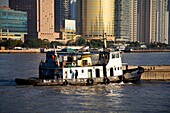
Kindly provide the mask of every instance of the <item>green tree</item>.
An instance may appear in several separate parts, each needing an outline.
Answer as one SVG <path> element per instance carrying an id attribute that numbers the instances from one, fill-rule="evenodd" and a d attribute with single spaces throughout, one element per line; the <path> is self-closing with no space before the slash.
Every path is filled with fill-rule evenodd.
<path id="1" fill-rule="evenodd" d="M 53 40 L 50 44 L 50 47 L 53 48 L 53 46 L 63 46 L 64 44 L 60 42 L 56 41 L 54 42 Z"/>
<path id="2" fill-rule="evenodd" d="M 24 44 L 25 47 L 30 48 L 45 48 L 48 47 L 46 48 L 50 47 L 50 42 L 49 41 L 45 39 L 46 40 L 38 39 L 28 39 L 30 40 L 26 40 Z"/>
<path id="3" fill-rule="evenodd" d="M 0 44 L 1 42 L 1 46 L 5 46 L 5 48 L 9 49 L 13 49 L 15 47 L 23 47 L 24 44 L 23 41 L 19 40 L 14 40 L 10 39 L 12 40 L 1 41 Z"/>
<path id="4" fill-rule="evenodd" d="M 85 46 L 87 43 L 87 41 L 83 38 L 81 37 L 76 40 L 75 45 L 81 46 Z"/>

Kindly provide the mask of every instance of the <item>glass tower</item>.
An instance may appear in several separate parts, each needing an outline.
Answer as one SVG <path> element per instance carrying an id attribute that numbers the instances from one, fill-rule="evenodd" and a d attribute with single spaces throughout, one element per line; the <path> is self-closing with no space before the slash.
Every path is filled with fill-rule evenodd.
<path id="1" fill-rule="evenodd" d="M 130 39 L 130 28 L 129 30 L 130 23 L 130 19 L 129 21 L 130 15 L 130 5 L 129 7 L 130 3 L 130 0 L 115 0 L 115 37 L 117 42 L 120 41 L 120 42 L 125 41 L 129 41 Z"/>
<path id="2" fill-rule="evenodd" d="M 109 39 L 113 40 L 114 38 L 114 0 L 78 0 L 78 33 L 81 35 L 86 38 L 93 39 L 99 39 L 104 36 L 103 35 L 105 32 L 107 35 L 107 39 Z"/>
<path id="3" fill-rule="evenodd" d="M 0 22 L 1 38 L 4 39 L 20 39 L 24 40 L 24 34 L 27 34 L 27 13 L 25 12 L 19 11 L 15 11 L 8 8 L 9 9 L 5 8 L 0 8 Z"/>

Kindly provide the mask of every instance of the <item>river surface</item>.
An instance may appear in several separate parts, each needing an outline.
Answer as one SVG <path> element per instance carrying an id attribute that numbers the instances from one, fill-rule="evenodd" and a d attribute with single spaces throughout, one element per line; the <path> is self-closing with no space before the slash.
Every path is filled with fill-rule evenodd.
<path id="1" fill-rule="evenodd" d="M 69 112 L 76 113 L 82 112 L 93 113 L 128 113 L 170 113 L 170 82 L 153 82 L 141 81 L 141 83 L 135 84 L 128 83 L 130 84 L 119 83 L 106 85 L 88 86 L 83 86 L 79 87 L 71 86 L 44 87 L 26 86 L 18 86 L 14 83 L 15 78 L 26 78 L 34 76 L 38 77 L 38 67 L 40 60 L 45 58 L 45 54 L 36 53 L 38 54 L 0 54 L 0 113 L 65 113 Z M 170 53 L 124 53 L 122 56 L 123 61 L 131 65 L 170 65 Z"/>

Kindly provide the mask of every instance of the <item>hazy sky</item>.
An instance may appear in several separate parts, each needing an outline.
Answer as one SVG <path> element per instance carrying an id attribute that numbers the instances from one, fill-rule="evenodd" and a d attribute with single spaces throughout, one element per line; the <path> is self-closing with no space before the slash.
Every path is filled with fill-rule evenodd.
<path id="1" fill-rule="evenodd" d="M 8 6 L 8 0 L 0 0 L 0 6 Z"/>

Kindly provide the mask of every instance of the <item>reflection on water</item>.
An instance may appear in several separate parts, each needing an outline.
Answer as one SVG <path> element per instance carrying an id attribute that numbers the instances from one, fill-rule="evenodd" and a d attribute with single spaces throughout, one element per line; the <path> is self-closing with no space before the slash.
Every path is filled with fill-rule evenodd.
<path id="1" fill-rule="evenodd" d="M 126 84 L 122 83 L 118 84 L 101 85 L 93 86 L 63 86 L 65 87 L 57 86 L 44 87 L 26 86 L 17 86 L 14 81 L 15 78 L 25 78 L 34 76 L 38 76 L 38 65 L 41 59 L 44 59 L 45 54 L 0 54 L 0 113 L 39 113 L 74 112 L 92 112 L 90 113 L 99 112 L 131 112 L 137 113 L 150 112 L 163 112 L 165 113 L 170 111 L 170 91 L 170 82 L 147 82 L 143 81 L 139 84 Z M 141 54 L 124 54 L 124 59 L 132 64 L 139 64 L 143 63 L 149 64 L 153 63 L 148 59 L 152 58 L 157 58 L 161 59 L 154 62 L 155 64 L 160 62 L 163 64 L 169 63 L 169 53 L 156 53 L 151 55 L 146 53 L 144 58 Z"/>
<path id="2" fill-rule="evenodd" d="M 122 84 L 124 83 L 118 84 L 118 83 L 106 85 L 86 86 L 51 86 L 47 87 L 47 86 L 42 87 L 28 86 L 0 86 L 0 96 L 1 94 L 0 103 L 0 112 L 6 113 L 13 112 L 23 112 L 21 113 L 29 112 L 27 113 L 34 112 L 46 113 L 49 112 L 83 112 L 81 111 L 90 112 L 151 112 L 149 111 L 156 112 L 165 112 L 169 111 L 169 103 L 170 95 L 169 97 L 170 86 L 169 88 L 170 82 L 143 82 L 139 84 Z"/>

